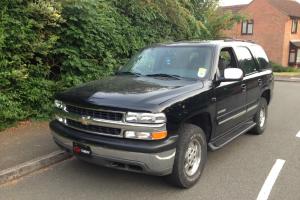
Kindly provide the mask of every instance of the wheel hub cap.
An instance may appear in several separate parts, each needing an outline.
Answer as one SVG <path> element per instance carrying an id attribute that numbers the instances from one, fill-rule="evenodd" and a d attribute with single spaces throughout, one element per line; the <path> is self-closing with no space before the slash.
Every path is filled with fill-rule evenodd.
<path id="1" fill-rule="evenodd" d="M 262 128 L 264 126 L 266 118 L 265 113 L 265 108 L 261 108 L 260 113 L 260 127 Z"/>
<path id="2" fill-rule="evenodd" d="M 189 143 L 189 144 L 188 148 L 185 154 L 185 160 L 184 167 L 186 175 L 191 176 L 193 176 L 197 171 L 200 165 L 201 157 L 201 146 L 198 140 L 194 139 Z"/>

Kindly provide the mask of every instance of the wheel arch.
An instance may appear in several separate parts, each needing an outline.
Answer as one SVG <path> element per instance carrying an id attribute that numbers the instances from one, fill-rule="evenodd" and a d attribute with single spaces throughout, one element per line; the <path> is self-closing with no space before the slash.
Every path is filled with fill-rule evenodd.
<path id="1" fill-rule="evenodd" d="M 262 92 L 261 97 L 262 97 L 266 99 L 268 104 L 268 106 L 271 100 L 271 90 L 270 89 L 266 89 Z"/>
<path id="2" fill-rule="evenodd" d="M 206 138 L 206 139 L 208 143 L 211 137 L 213 128 L 212 125 L 212 120 L 211 115 L 210 113 L 206 111 L 207 112 L 202 112 L 198 114 L 192 116 L 186 119 L 183 123 L 189 123 L 195 125 L 199 127 L 204 131 Z"/>

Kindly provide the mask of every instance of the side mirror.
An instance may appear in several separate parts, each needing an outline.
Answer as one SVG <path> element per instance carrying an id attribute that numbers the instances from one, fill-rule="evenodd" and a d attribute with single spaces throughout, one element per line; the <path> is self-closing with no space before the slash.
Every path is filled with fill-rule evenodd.
<path id="1" fill-rule="evenodd" d="M 238 68 L 228 68 L 224 70 L 224 77 L 219 81 L 223 82 L 240 81 L 243 79 L 244 74 L 242 70 Z"/>

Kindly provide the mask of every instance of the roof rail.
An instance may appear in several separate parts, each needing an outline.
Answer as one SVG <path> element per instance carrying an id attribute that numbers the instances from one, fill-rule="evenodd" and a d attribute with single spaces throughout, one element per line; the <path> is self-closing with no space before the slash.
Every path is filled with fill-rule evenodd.
<path id="1" fill-rule="evenodd" d="M 225 42 L 246 42 L 256 44 L 256 42 L 252 40 L 247 40 L 234 38 L 228 37 L 219 37 L 214 40 L 222 40 Z M 174 40 L 174 42 L 198 42 L 213 41 L 213 40 L 207 40 L 199 38 L 190 38 L 188 39 L 182 39 Z"/>
<path id="2" fill-rule="evenodd" d="M 196 38 L 182 39 L 178 39 L 173 41 L 176 42 L 189 42 L 193 41 L 197 42 L 202 41 L 207 41 L 205 40 L 200 38 L 194 37 Z"/>
<path id="3" fill-rule="evenodd" d="M 228 38 L 223 40 L 225 41 L 223 42 L 232 42 L 236 41 L 237 42 L 247 42 L 255 44 L 256 42 L 252 40 L 246 40 L 240 39 Z"/>

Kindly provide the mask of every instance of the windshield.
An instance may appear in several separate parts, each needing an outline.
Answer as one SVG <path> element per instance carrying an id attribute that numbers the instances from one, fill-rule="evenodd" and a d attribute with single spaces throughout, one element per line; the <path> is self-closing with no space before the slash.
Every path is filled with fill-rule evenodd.
<path id="1" fill-rule="evenodd" d="M 195 79 L 204 78 L 207 74 L 212 64 L 212 48 L 207 46 L 199 47 L 188 47 L 159 47 L 149 48 L 142 51 L 136 55 L 121 69 L 119 73 L 129 73 L 144 76 L 165 76 L 187 78 Z"/>

